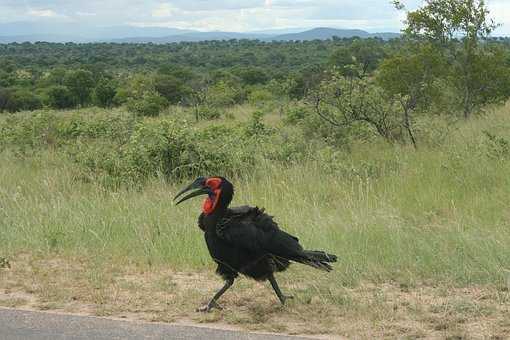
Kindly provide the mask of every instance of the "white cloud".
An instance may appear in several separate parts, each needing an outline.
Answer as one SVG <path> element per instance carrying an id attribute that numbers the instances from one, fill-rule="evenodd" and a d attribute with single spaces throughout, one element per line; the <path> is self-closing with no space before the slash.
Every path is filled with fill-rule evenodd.
<path id="1" fill-rule="evenodd" d="M 89 17 L 97 16 L 97 13 L 81 11 L 77 11 L 75 14 L 78 16 Z"/>
<path id="2" fill-rule="evenodd" d="M 59 15 L 54 11 L 50 9 L 38 9 L 40 10 L 35 9 L 31 9 L 27 12 L 30 16 L 41 17 L 55 17 Z"/>
<path id="3" fill-rule="evenodd" d="M 163 3 L 158 6 L 152 11 L 152 16 L 156 18 L 161 18 L 170 17 L 174 15 L 177 9 L 171 4 L 169 3 Z"/>

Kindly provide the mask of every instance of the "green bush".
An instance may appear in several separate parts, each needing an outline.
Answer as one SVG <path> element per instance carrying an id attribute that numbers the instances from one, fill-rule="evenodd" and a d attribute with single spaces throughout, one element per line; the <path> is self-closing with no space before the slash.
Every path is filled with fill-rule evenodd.
<path id="1" fill-rule="evenodd" d="M 106 79 L 102 79 L 95 88 L 94 93 L 94 100 L 97 105 L 104 108 L 111 107 L 114 103 L 114 99 L 117 93 L 115 86 L 112 84 L 111 80 Z"/>
<path id="2" fill-rule="evenodd" d="M 261 152 L 260 146 L 265 140 L 261 137 L 268 129 L 263 125 L 254 130 L 256 120 L 245 125 L 227 126 L 210 126 L 199 129 L 189 126 L 187 122 L 168 117 L 158 119 L 137 117 L 136 115 L 119 112 L 114 112 L 59 114 L 43 111 L 29 114 L 12 116 L 0 121 L 0 147 L 12 149 L 18 154 L 37 154 L 41 150 L 50 147 L 71 160 L 78 166 L 77 170 L 85 180 L 97 180 L 109 186 L 118 186 L 122 184 L 140 184 L 151 178 L 159 176 L 168 179 L 175 179 L 203 174 L 214 174 L 235 175 L 252 171 L 256 158 Z"/>
<path id="3" fill-rule="evenodd" d="M 220 109 L 214 106 L 206 105 L 201 105 L 201 106 L 197 108 L 199 113 L 199 117 L 202 119 L 209 120 L 219 119 L 221 117 L 221 113 Z"/>
<path id="4" fill-rule="evenodd" d="M 56 85 L 49 88 L 46 93 L 47 97 L 47 104 L 51 107 L 57 109 L 62 109 L 71 108 L 76 106 L 76 101 L 71 92 L 66 86 Z"/>
<path id="5" fill-rule="evenodd" d="M 0 107 L 0 111 L 5 110 L 10 112 L 27 111 L 36 110 L 42 108 L 42 99 L 27 89 L 14 89 L 5 91 L 3 95 L 3 99 L 0 98 Z"/>
<path id="6" fill-rule="evenodd" d="M 309 108 L 305 106 L 297 104 L 296 104 L 287 108 L 284 112 L 284 122 L 290 124 L 296 124 L 303 121 L 306 117 L 310 115 Z"/>
<path id="7" fill-rule="evenodd" d="M 3 120 L 0 120 L 0 149 L 10 148 L 17 153 L 24 154 L 36 152 L 39 148 L 45 148 L 53 146 L 57 141 L 57 133 L 56 129 L 57 119 L 55 115 L 46 111 L 35 112 L 29 115 L 13 115 Z"/>
<path id="8" fill-rule="evenodd" d="M 162 110 L 166 108 L 169 104 L 167 100 L 159 94 L 155 93 L 145 93 L 141 99 L 130 98 L 127 102 L 127 107 L 130 112 L 136 113 L 142 116 L 146 116 L 153 117 L 158 116 Z"/>

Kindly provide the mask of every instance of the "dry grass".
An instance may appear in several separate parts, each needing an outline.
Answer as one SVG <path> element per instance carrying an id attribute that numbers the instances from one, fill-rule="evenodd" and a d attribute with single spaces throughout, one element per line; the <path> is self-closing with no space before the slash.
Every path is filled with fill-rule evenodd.
<path id="1" fill-rule="evenodd" d="M 504 339 L 510 332 L 510 295 L 508 287 L 498 289 L 487 286 L 475 286 L 464 288 L 442 285 L 432 286 L 428 285 L 410 286 L 404 284 L 388 283 L 380 285 L 362 284 L 354 288 L 345 288 L 338 285 L 326 274 L 318 274 L 297 266 L 280 276 L 282 287 L 296 298 L 284 307 L 280 306 L 269 286 L 241 278 L 220 302 L 226 309 L 208 314 L 195 313 L 195 308 L 209 298 L 222 283 L 211 271 L 189 272 L 177 272 L 168 267 L 160 266 L 148 269 L 133 265 L 120 267 L 97 263 L 92 259 L 73 259 L 55 254 L 51 257 L 20 254 L 11 260 L 11 268 L 0 269 L 0 306 L 27 309 L 48 310 L 146 321 L 211 324 L 222 327 L 263 331 L 356 338 L 481 338 Z"/>

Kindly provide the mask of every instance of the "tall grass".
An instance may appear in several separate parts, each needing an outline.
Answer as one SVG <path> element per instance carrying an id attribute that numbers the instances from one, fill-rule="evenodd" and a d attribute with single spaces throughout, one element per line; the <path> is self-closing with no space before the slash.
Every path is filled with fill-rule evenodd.
<path id="1" fill-rule="evenodd" d="M 350 153 L 340 153 L 326 161 L 316 156 L 291 165 L 260 160 L 254 171 L 239 174 L 231 179 L 236 186 L 235 205 L 249 204 L 265 207 L 283 228 L 298 236 L 305 247 L 311 249 L 324 249 L 339 255 L 339 262 L 331 278 L 340 284 L 355 285 L 361 281 L 382 282 L 448 282 L 460 285 L 479 284 L 505 284 L 510 268 L 510 156 L 504 146 L 506 140 L 510 140 L 510 119 L 506 108 L 485 117 L 463 123 L 440 147 L 423 147 L 417 151 L 397 146 L 361 145 L 353 148 Z M 33 156 L 20 159 L 7 150 L 0 155 L 0 252 L 10 256 L 23 252 L 94 257 L 99 261 L 113 261 L 121 265 L 127 262 L 143 265 L 166 264 L 180 268 L 212 266 L 201 232 L 195 225 L 201 204 L 197 201 L 176 207 L 172 203 L 173 194 L 185 183 L 174 183 L 154 177 L 144 187 L 110 190 L 99 184 L 78 179 L 76 165 L 49 148 Z M 484 131 L 491 131 L 499 138 L 495 141 L 485 137 Z"/>

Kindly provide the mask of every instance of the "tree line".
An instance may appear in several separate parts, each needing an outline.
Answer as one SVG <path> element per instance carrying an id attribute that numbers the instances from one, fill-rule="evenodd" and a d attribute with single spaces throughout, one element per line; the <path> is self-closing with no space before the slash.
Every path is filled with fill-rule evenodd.
<path id="1" fill-rule="evenodd" d="M 389 142 L 408 141 L 417 146 L 414 128 L 415 117 L 446 114 L 467 119 L 485 105 L 505 101 L 510 95 L 510 39 L 490 37 L 497 27 L 483 0 L 426 0 L 422 8 L 407 12 L 404 1 L 394 1 L 395 7 L 406 12 L 406 25 L 401 38 L 390 40 L 358 38 L 283 42 L 265 42 L 254 40 L 209 41 L 196 43 L 148 44 L 126 44 L 98 43 L 94 44 L 18 43 L 0 45 L 0 112 L 13 112 L 43 108 L 66 109 L 96 106 L 108 108 L 120 105 L 140 115 L 155 116 L 170 105 L 180 105 L 188 109 L 197 120 L 218 118 L 226 107 L 246 103 L 285 102 L 296 101 L 306 105 L 309 114 L 313 114 L 334 129 L 348 129 L 355 125 L 367 126 Z"/>

